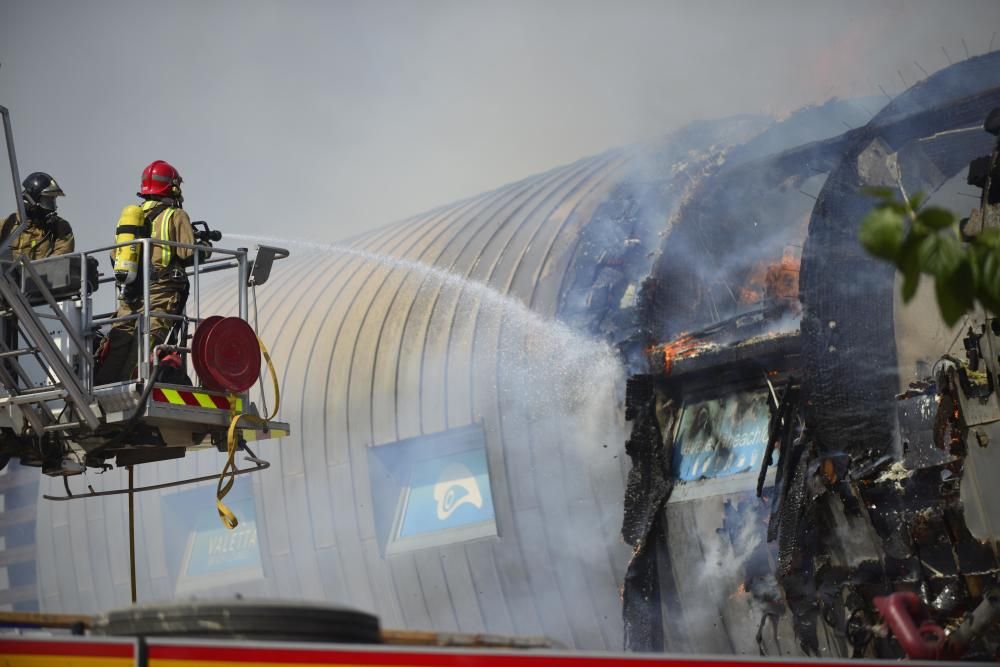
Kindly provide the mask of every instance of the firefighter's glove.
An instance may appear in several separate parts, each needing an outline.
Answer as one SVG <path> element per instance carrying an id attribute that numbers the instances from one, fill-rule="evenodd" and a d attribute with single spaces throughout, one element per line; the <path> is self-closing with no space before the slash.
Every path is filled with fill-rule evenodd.
<path id="1" fill-rule="evenodd" d="M 199 254 L 199 262 L 203 263 L 210 259 L 212 255 L 211 248 L 213 247 L 211 241 L 199 240 L 194 244 L 202 248 L 197 251 Z"/>

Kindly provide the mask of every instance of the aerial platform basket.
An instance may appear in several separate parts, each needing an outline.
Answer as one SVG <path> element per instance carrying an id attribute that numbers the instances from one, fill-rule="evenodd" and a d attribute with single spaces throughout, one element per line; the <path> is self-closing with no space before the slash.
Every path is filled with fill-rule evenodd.
<path id="1" fill-rule="evenodd" d="M 115 278 L 98 275 L 98 260 L 124 244 L 34 261 L 10 259 L 9 244 L 27 225 L 22 223 L 0 246 L 0 468 L 12 457 L 42 468 L 46 474 L 63 477 L 85 471 L 87 467 L 110 469 L 112 460 L 119 467 L 183 457 L 187 450 L 214 447 L 229 453 L 230 466 L 235 451 L 245 450 L 253 467 L 236 471 L 236 475 L 268 467 L 249 450 L 246 443 L 288 436 L 289 427 L 252 401 L 251 392 L 260 383 L 259 400 L 278 402 L 278 381 L 266 351 L 247 319 L 250 292 L 266 281 L 274 261 L 289 256 L 285 249 L 258 245 L 252 258 L 248 249 L 211 248 L 211 256 L 203 255 L 206 246 L 146 239 L 133 240 L 149 268 L 154 246 L 193 250 L 193 264 L 186 269 L 191 289 L 186 311 L 178 315 L 149 310 L 151 282 L 149 271 L 140 271 L 142 310 L 124 317 L 94 313 L 94 294 L 101 284 L 113 283 Z M 131 379 L 95 386 L 95 352 L 105 330 L 125 320 L 135 320 L 136 372 Z M 230 289 L 239 308 L 236 317 L 202 317 L 202 277 L 223 270 L 235 275 L 235 285 L 221 278 L 211 281 L 214 294 Z M 0 105 L 19 218 L 26 221 L 8 111 Z M 170 344 L 158 344 L 150 334 L 153 317 L 175 322 Z M 262 353 L 273 385 L 267 400 L 261 370 Z"/>

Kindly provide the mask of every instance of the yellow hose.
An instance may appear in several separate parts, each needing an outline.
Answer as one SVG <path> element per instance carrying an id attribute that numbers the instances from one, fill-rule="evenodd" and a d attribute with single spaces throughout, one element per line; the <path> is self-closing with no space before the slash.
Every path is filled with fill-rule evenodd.
<path id="1" fill-rule="evenodd" d="M 227 460 L 220 474 L 217 487 L 216 502 L 217 510 L 224 526 L 228 529 L 234 529 L 238 524 L 238 519 L 222 500 L 228 494 L 235 482 L 236 471 L 235 456 L 237 449 L 237 425 L 241 418 L 245 420 L 265 426 L 277 415 L 280 403 L 279 385 L 275 369 L 269 354 L 263 342 L 257 337 L 258 344 L 265 360 L 272 380 L 275 397 L 275 403 L 272 413 L 264 418 L 253 415 L 241 414 L 237 411 L 237 395 L 229 395 L 231 419 L 227 437 Z"/>

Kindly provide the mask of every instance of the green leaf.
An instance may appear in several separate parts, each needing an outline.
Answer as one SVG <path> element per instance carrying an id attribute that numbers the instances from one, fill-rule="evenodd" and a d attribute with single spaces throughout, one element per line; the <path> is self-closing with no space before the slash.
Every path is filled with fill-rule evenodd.
<path id="1" fill-rule="evenodd" d="M 953 326 L 973 307 L 974 299 L 974 290 L 972 270 L 968 260 L 963 258 L 955 268 L 953 272 L 945 276 L 938 276 L 935 285 L 935 291 L 940 312 L 947 326 Z"/>
<path id="2" fill-rule="evenodd" d="M 937 207 L 929 207 L 919 212 L 917 219 L 920 223 L 933 230 L 941 230 L 952 226 L 955 222 L 955 217 L 950 211 Z"/>
<path id="3" fill-rule="evenodd" d="M 976 247 L 972 245 L 967 245 L 967 260 L 970 265 L 974 289 L 978 292 L 982 276 L 982 266 L 984 262 L 984 255 L 986 249 Z"/>
<path id="4" fill-rule="evenodd" d="M 904 303 L 909 303 L 915 295 L 920 282 L 921 272 L 918 252 L 921 243 L 927 236 L 912 233 L 907 236 L 902 245 L 897 260 L 897 265 L 903 277 L 902 294 Z"/>
<path id="5" fill-rule="evenodd" d="M 883 207 L 879 207 L 872 210 L 863 220 L 859 230 L 859 239 L 868 252 L 877 257 L 895 261 L 898 255 L 904 236 L 904 225 L 902 217 L 895 212 Z"/>
<path id="6" fill-rule="evenodd" d="M 903 283 L 901 292 L 904 303 L 908 303 L 915 297 L 920 281 L 920 277 L 921 275 L 919 271 L 914 271 L 912 272 L 903 274 Z"/>
<path id="7" fill-rule="evenodd" d="M 887 208 L 897 213 L 903 218 L 908 219 L 911 217 L 911 211 L 903 202 L 897 201 L 885 201 L 879 206 Z"/>
<path id="8" fill-rule="evenodd" d="M 913 211 L 917 211 L 920 207 L 927 199 L 927 195 L 922 192 L 917 192 L 909 198 L 909 206 Z"/>
<path id="9" fill-rule="evenodd" d="M 979 260 L 977 287 L 977 291 L 980 295 L 981 300 L 1000 303 L 1000 250 L 993 248 L 980 249 L 976 254 Z"/>
<path id="10" fill-rule="evenodd" d="M 876 186 L 868 186 L 861 189 L 863 193 L 874 198 L 884 200 L 893 200 L 897 194 L 895 188 Z"/>
<path id="11" fill-rule="evenodd" d="M 973 247 L 978 247 L 1000 249 L 1000 229 L 992 228 L 988 228 L 979 234 L 975 239 L 972 244 Z"/>
<path id="12" fill-rule="evenodd" d="M 934 234 L 926 237 L 920 244 L 918 250 L 918 259 L 921 271 L 932 275 L 941 280 L 946 278 L 956 271 L 959 265 L 963 260 L 963 254 L 961 245 L 957 238 L 952 235 L 944 234 Z"/>
<path id="13" fill-rule="evenodd" d="M 980 299 L 981 307 L 988 313 L 996 313 L 1000 312 L 1000 302 L 995 302 L 987 300 Z"/>

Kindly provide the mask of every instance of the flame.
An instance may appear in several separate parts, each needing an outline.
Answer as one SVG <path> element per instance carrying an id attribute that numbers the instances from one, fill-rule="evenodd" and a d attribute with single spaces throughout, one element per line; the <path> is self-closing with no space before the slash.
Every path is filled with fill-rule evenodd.
<path id="1" fill-rule="evenodd" d="M 748 592 L 745 581 L 741 582 L 734 592 L 729 596 L 729 599 L 734 599 L 746 594 Z"/>
<path id="2" fill-rule="evenodd" d="M 664 374 L 669 375 L 672 369 L 672 365 L 675 359 L 684 358 L 692 353 L 699 343 L 691 335 L 686 333 L 680 336 L 670 343 L 664 344 L 663 348 L 664 362 Z"/>
<path id="3" fill-rule="evenodd" d="M 769 266 L 766 279 L 766 289 L 768 297 L 775 300 L 797 303 L 799 295 L 799 277 L 801 261 L 792 253 L 790 248 L 786 248 L 780 261 Z"/>
<path id="4" fill-rule="evenodd" d="M 798 304 L 799 288 L 799 275 L 801 262 L 792 247 L 785 247 L 782 256 L 778 261 L 767 262 L 763 260 L 756 263 L 748 274 L 744 285 L 739 288 L 740 298 L 743 303 L 752 304 L 765 300 L 786 302 L 792 304 Z"/>
<path id="5" fill-rule="evenodd" d="M 746 304 L 754 304 L 763 300 L 766 295 L 766 285 L 768 273 L 770 265 L 764 261 L 759 261 L 753 266 L 746 279 L 745 284 L 739 288 L 740 300 Z"/>
<path id="6" fill-rule="evenodd" d="M 966 430 L 963 426 L 960 411 L 960 405 L 958 400 L 955 400 L 953 412 L 951 417 L 949 445 L 949 452 L 954 453 L 961 452 L 965 441 Z"/>

